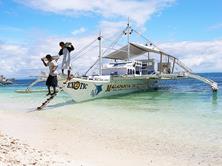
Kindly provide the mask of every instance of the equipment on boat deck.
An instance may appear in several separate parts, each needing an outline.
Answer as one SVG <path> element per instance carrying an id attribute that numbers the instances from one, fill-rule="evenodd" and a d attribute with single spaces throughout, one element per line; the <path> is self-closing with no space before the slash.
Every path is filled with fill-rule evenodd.
<path id="1" fill-rule="evenodd" d="M 0 75 L 0 85 L 8 85 L 13 83 L 14 79 L 8 79 L 6 78 L 2 75 Z"/>

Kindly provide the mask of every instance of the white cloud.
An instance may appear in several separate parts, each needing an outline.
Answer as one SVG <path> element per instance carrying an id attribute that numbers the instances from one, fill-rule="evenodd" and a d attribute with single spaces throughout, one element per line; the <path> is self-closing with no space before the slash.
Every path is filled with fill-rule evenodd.
<path id="1" fill-rule="evenodd" d="M 73 43 L 76 49 L 72 54 L 72 58 L 75 59 L 75 54 L 88 43 L 96 39 L 96 35 L 90 35 L 92 36 L 77 38 L 79 39 L 74 40 L 70 36 L 69 38 L 51 37 L 36 41 L 36 44 L 28 45 L 20 45 L 0 43 L 0 53 L 1 51 L 0 60 L 0 68 L 1 74 L 17 77 L 27 77 L 33 75 L 37 75 L 42 70 L 48 70 L 42 64 L 40 58 L 44 56 L 48 53 L 54 55 L 58 53 L 59 49 L 58 43 L 61 41 L 69 41 Z M 158 44 L 164 51 L 177 57 L 188 66 L 195 72 L 205 72 L 222 71 L 222 46 L 222 40 L 217 40 L 213 41 L 209 41 L 199 42 L 192 41 L 174 42 L 170 42 L 162 43 Z M 99 44 L 97 42 L 91 47 L 92 49 L 86 54 L 80 56 L 78 60 L 73 61 L 73 71 L 74 73 L 78 72 L 83 73 L 95 62 L 98 57 L 98 49 L 94 47 Z"/>
<path id="2" fill-rule="evenodd" d="M 204 72 L 211 71 L 209 72 L 216 71 L 222 71 L 222 49 L 221 44 L 222 46 L 222 40 L 215 40 L 213 41 L 205 41 L 199 42 L 191 41 L 175 42 L 171 42 L 159 44 L 159 46 L 169 53 L 176 56 L 177 57 L 181 60 L 188 66 L 194 70 L 192 71 L 199 72 Z"/>
<path id="3" fill-rule="evenodd" d="M 0 58 L 0 68 L 1 74 L 4 74 L 12 76 L 21 77 L 32 75 L 36 75 L 39 73 L 33 73 L 34 70 L 40 70 L 42 67 L 40 59 L 42 57 L 46 54 L 49 49 L 50 51 L 50 46 L 47 39 L 44 43 L 41 42 L 35 45 L 36 44 L 31 45 L 27 44 L 16 44 L 0 43 L 0 49 L 1 53 Z M 29 73 L 21 73 L 21 71 L 25 71 Z"/>
<path id="4" fill-rule="evenodd" d="M 213 25 L 208 28 L 210 30 L 217 30 L 222 29 L 222 23 L 217 24 Z"/>
<path id="5" fill-rule="evenodd" d="M 47 68 L 44 67 L 40 59 L 46 55 L 46 54 L 57 55 L 60 48 L 58 43 L 61 41 L 68 42 L 72 42 L 75 47 L 75 51 L 71 54 L 76 53 L 88 43 L 97 38 L 93 34 L 92 36 L 77 38 L 79 39 L 74 39 L 71 37 L 47 37 L 43 39 L 38 39 L 30 44 L 22 44 L 24 45 L 16 44 L 11 44 L 0 42 L 0 53 L 1 51 L 0 60 L 0 75 L 2 74 L 7 76 L 14 77 L 27 77 L 39 74 L 41 70 L 47 71 Z M 80 56 L 81 59 L 79 59 L 73 62 L 73 66 L 74 72 L 80 71 L 84 71 L 97 59 L 97 55 L 98 51 L 96 49 L 92 49 L 87 55 Z M 72 59 L 76 57 L 72 55 Z M 61 60 L 58 62 L 61 63 Z"/>
<path id="6" fill-rule="evenodd" d="M 152 15 L 159 12 L 164 8 L 174 3 L 176 0 L 97 0 L 91 1 L 93 0 L 65 0 L 61 1 L 55 0 L 16 0 L 16 1 L 32 7 L 38 9 L 50 12 L 67 15 L 78 16 L 84 14 L 95 14 L 103 16 L 103 21 L 100 21 L 97 28 L 102 30 L 102 34 L 108 39 L 112 39 L 109 34 L 114 35 L 126 26 L 126 20 L 128 16 L 141 28 L 145 22 L 149 20 Z M 73 39 L 73 36 L 69 37 L 57 37 L 59 36 L 50 37 L 45 34 L 34 33 L 32 32 L 30 36 L 32 36 L 32 42 L 28 44 L 13 44 L 0 42 L 0 70 L 2 74 L 22 77 L 32 75 L 37 75 L 41 70 L 45 69 L 39 59 L 49 53 L 53 55 L 58 53 L 59 49 L 58 43 L 61 41 L 68 41 L 73 43 L 76 49 L 75 49 L 74 54 L 76 53 L 88 43 L 95 39 L 97 35 L 91 34 L 93 32 L 87 32 L 89 36 L 81 36 Z M 213 41 L 196 42 L 194 41 L 170 42 L 160 43 L 159 45 L 164 51 L 177 57 L 196 72 L 217 71 L 222 71 L 222 57 L 221 59 L 222 51 L 222 40 L 215 40 Z M 78 71 L 84 72 L 89 66 L 93 64 L 98 57 L 98 50 L 95 48 L 85 55 L 81 55 L 79 59 L 73 62 L 73 67 L 74 73 Z M 85 26 L 80 28 L 70 33 L 74 35 L 84 34 L 86 30 Z M 217 28 L 222 25 L 214 26 L 213 28 Z M 120 21 L 124 19 L 124 22 Z M 73 55 L 72 58 L 76 58 Z"/>
<path id="7" fill-rule="evenodd" d="M 120 22 L 105 21 L 101 21 L 99 25 L 98 24 L 98 29 L 100 29 L 103 37 L 104 37 L 103 43 L 104 41 L 105 43 L 105 45 L 111 44 L 113 41 L 117 39 L 117 37 L 121 35 L 122 33 L 123 35 L 123 31 L 127 25 L 127 23 L 126 22 L 118 21 Z M 99 35 L 99 32 L 98 33 Z M 104 46 L 104 43 L 103 44 Z"/>
<path id="8" fill-rule="evenodd" d="M 1 55 L 0 56 L 0 70 L 3 75 L 2 71 L 3 72 L 10 73 L 15 73 L 18 69 L 22 67 L 23 61 L 20 57 L 25 57 L 23 56 L 27 54 L 27 49 L 24 47 L 20 45 L 6 44 L 1 43 L 0 46 Z"/>
<path id="9" fill-rule="evenodd" d="M 115 33 L 119 32 L 121 29 L 123 32 L 124 26 L 125 28 L 127 24 L 125 23 L 127 22 L 123 22 L 119 21 L 120 22 L 107 21 L 103 20 L 105 21 L 101 21 L 99 26 L 102 31 L 103 34 L 107 36 L 108 34 L 109 36 L 114 34 Z"/>
<path id="10" fill-rule="evenodd" d="M 75 16 L 89 14 L 97 14 L 102 16 L 105 18 L 118 18 L 120 17 L 125 19 L 129 17 L 135 22 L 139 25 L 143 25 L 147 20 L 149 20 L 152 15 L 160 11 L 164 8 L 169 6 L 175 2 L 175 0 L 139 0 L 141 1 L 135 0 L 86 0 L 82 1 L 78 0 L 62 0 L 64 1 L 53 0 L 47 1 L 49 0 L 15 0 L 21 3 L 44 11 L 57 13 L 62 14 Z"/>
<path id="11" fill-rule="evenodd" d="M 80 27 L 82 28 L 77 29 L 72 32 L 71 31 L 72 35 L 74 35 L 75 36 L 80 34 L 86 32 L 86 29 L 84 27 Z"/>

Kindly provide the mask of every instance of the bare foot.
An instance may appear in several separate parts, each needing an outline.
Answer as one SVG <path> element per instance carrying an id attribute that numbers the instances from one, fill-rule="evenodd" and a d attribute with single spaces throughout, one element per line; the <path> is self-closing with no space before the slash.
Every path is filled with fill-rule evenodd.
<path id="1" fill-rule="evenodd" d="M 52 94 L 50 92 L 45 95 L 48 96 Z"/>

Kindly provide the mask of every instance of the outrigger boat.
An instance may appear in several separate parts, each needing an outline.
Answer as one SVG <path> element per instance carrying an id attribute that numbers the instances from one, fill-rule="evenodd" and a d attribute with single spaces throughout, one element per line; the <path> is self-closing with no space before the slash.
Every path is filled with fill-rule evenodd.
<path id="1" fill-rule="evenodd" d="M 13 83 L 12 80 L 8 79 L 7 79 L 2 75 L 0 75 L 0 85 L 8 85 Z"/>
<path id="2" fill-rule="evenodd" d="M 47 74 L 45 72 L 41 72 L 39 76 L 34 76 L 37 78 L 32 82 L 30 82 L 32 83 L 28 85 L 26 89 L 22 90 L 24 89 L 17 90 L 14 92 L 19 93 L 32 93 L 43 92 L 47 92 L 47 90 L 45 89 L 32 89 L 32 87 L 38 83 L 46 81 L 47 77 Z"/>
<path id="3" fill-rule="evenodd" d="M 114 95 L 124 94 L 152 89 L 159 86 L 158 85 L 161 81 L 170 80 L 187 79 L 189 78 L 196 79 L 205 83 L 209 84 L 213 91 L 217 91 L 218 89 L 217 83 L 212 80 L 203 77 L 196 74 L 177 58 L 163 51 L 148 40 L 143 44 L 138 43 L 131 41 L 131 35 L 134 33 L 144 38 L 146 38 L 132 28 L 128 22 L 127 26 L 113 43 L 102 53 L 102 42 L 105 38 L 100 34 L 95 41 L 99 42 L 99 57 L 96 61 L 93 66 L 91 66 L 83 76 L 74 76 L 70 81 L 65 81 L 64 77 L 60 75 L 59 86 L 77 102 L 85 101 Z M 127 44 L 117 49 L 115 47 L 122 36 L 127 36 Z M 88 73 L 96 64 L 99 64 L 99 75 L 87 75 Z M 103 61 L 108 59 L 114 61 L 104 65 Z M 113 51 L 106 55 L 108 49 Z"/>

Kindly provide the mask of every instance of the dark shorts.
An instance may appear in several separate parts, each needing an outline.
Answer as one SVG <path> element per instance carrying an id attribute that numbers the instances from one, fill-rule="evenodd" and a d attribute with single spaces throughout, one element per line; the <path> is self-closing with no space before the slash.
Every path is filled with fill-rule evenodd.
<path id="1" fill-rule="evenodd" d="M 46 86 L 48 86 L 57 87 L 58 83 L 57 76 L 53 76 L 49 75 L 46 82 Z"/>

